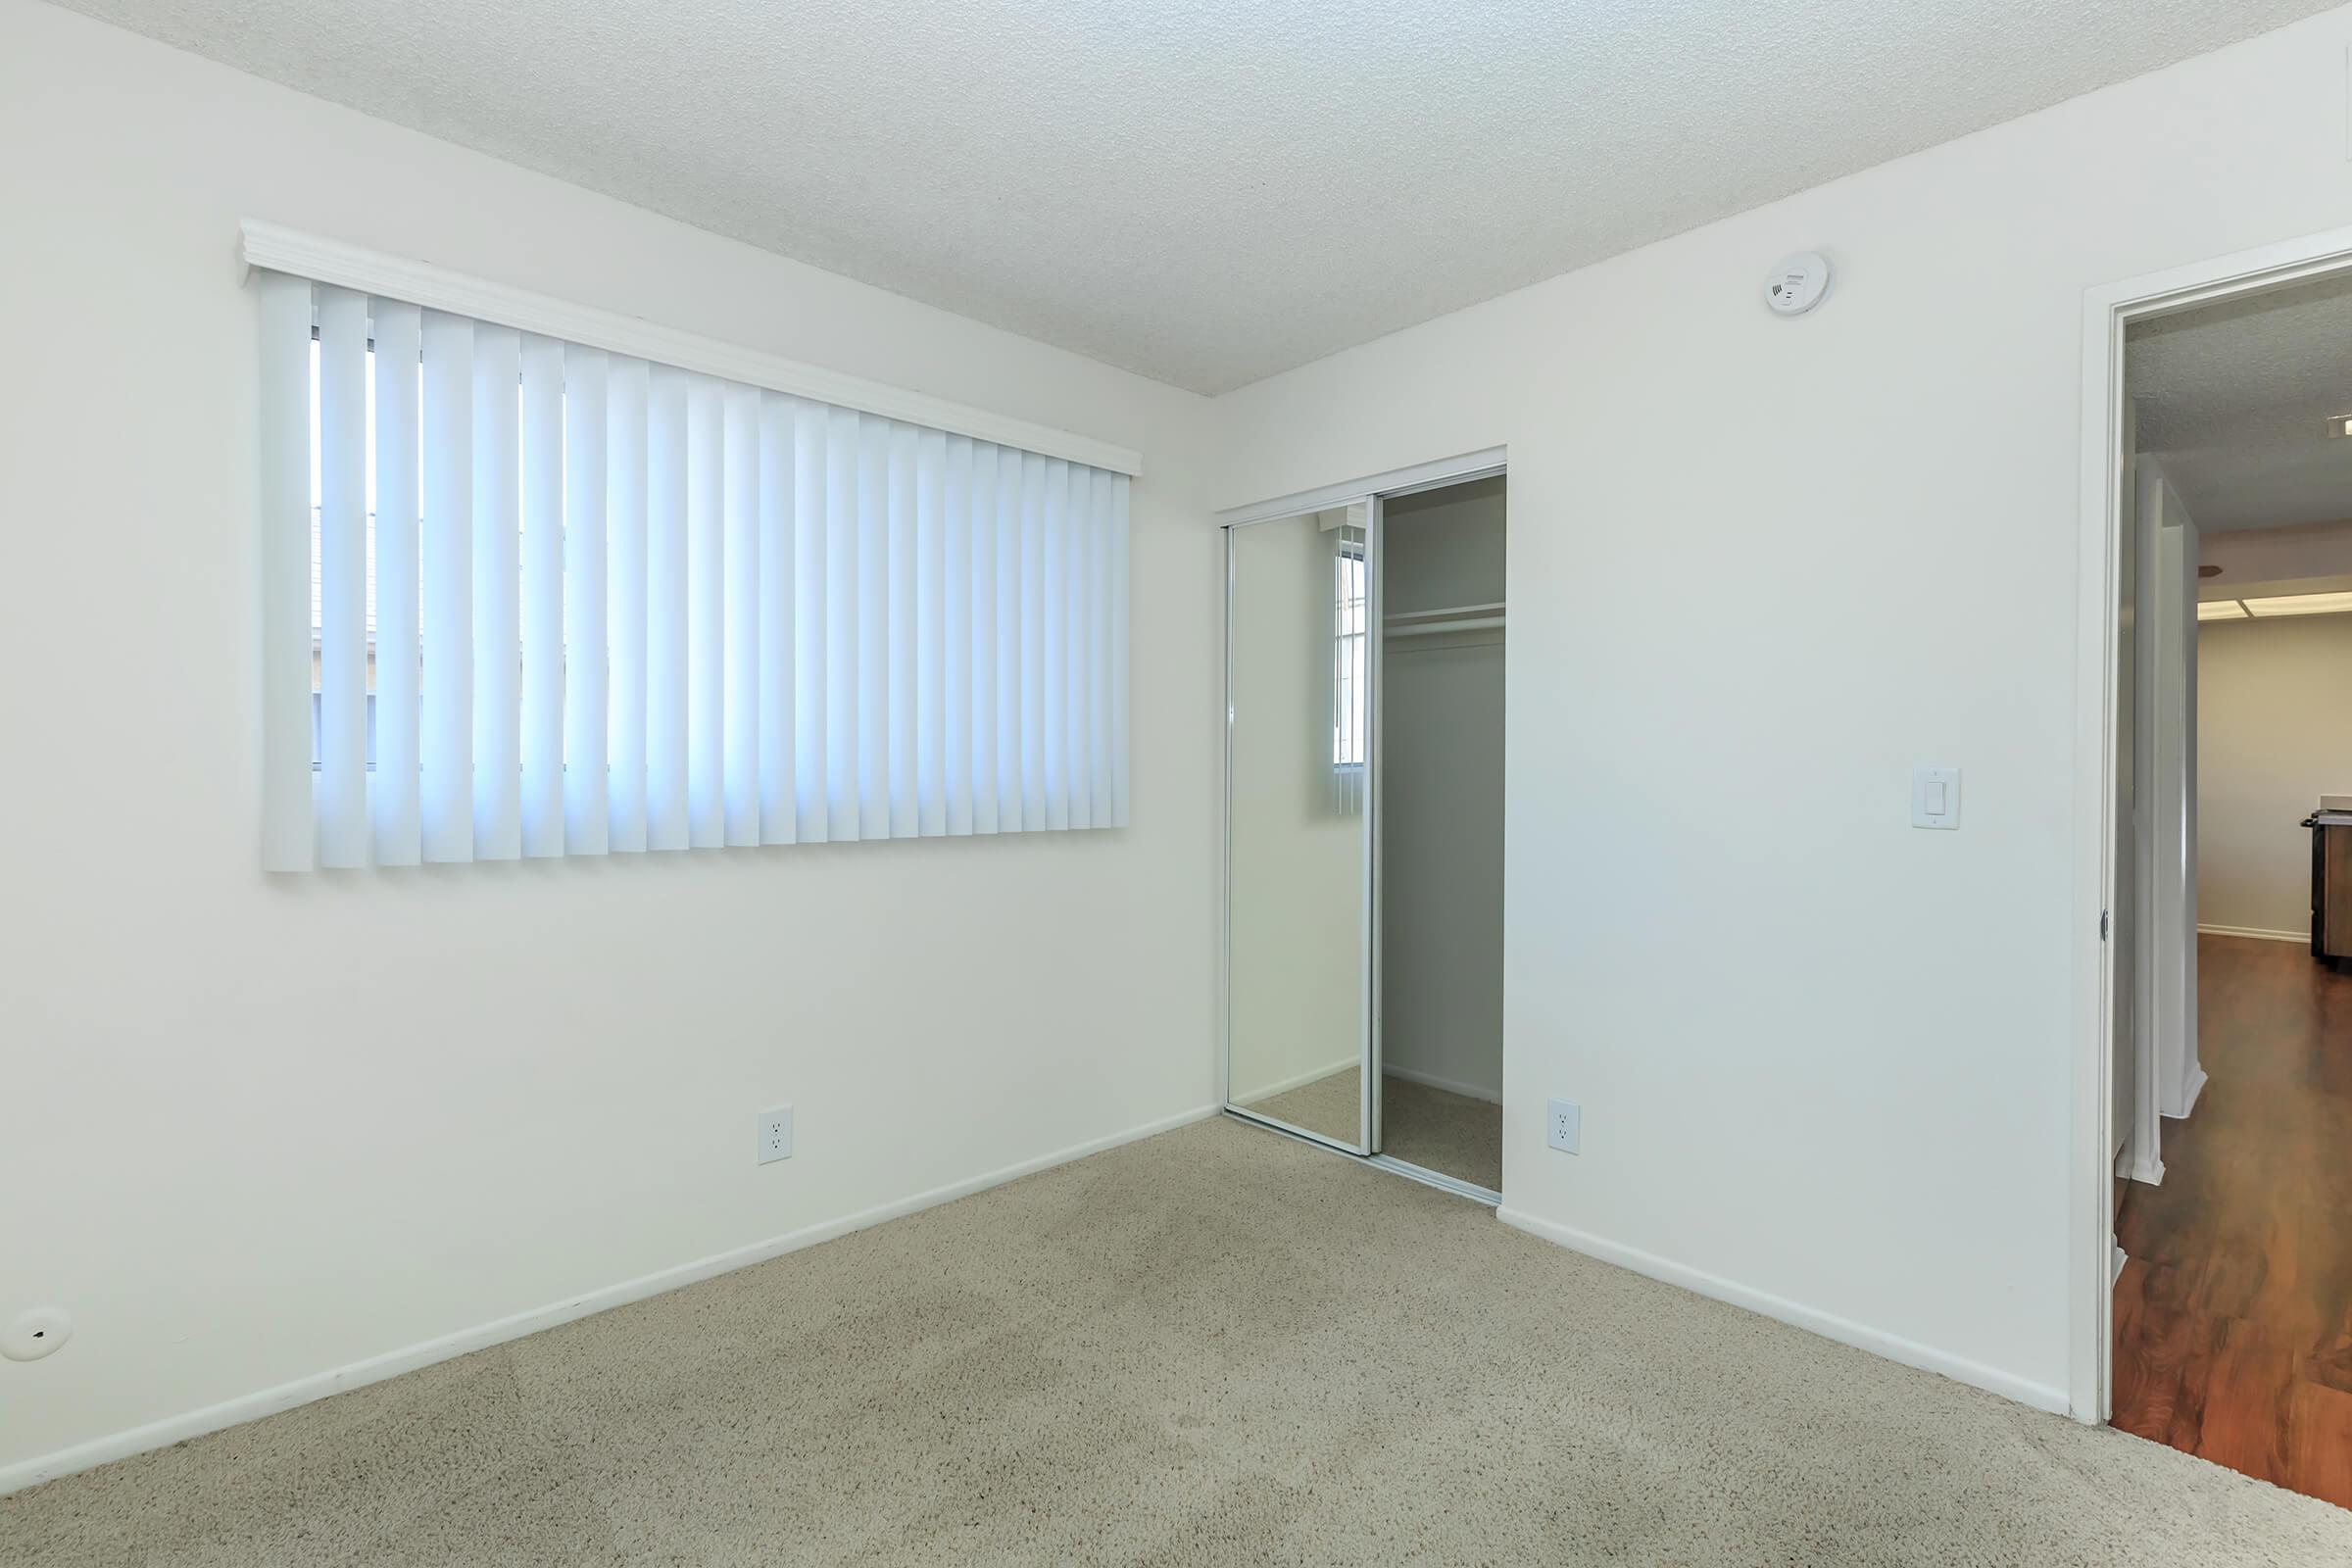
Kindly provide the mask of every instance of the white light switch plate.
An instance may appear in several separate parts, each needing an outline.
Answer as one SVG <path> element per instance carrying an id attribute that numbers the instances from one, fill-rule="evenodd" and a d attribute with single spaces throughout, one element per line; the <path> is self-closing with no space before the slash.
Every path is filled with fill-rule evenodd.
<path id="1" fill-rule="evenodd" d="M 1960 770 L 1956 768 L 1923 766 L 1914 768 L 1912 784 L 1912 826 L 1933 829 L 1956 829 L 1960 824 Z"/>

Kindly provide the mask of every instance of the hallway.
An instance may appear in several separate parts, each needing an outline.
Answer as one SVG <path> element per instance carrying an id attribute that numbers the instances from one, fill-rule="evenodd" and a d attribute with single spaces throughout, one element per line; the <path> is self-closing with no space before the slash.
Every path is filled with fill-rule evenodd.
<path id="1" fill-rule="evenodd" d="M 2293 943 L 2206 936 L 2200 938 L 2200 1054 L 2210 1079 L 2187 1120 L 2165 1122 L 2163 1185 L 2128 1184 L 2117 1238 L 2129 1258 L 2115 1288 L 2114 1426 L 2299 1492 L 2352 1508 L 2352 975 L 2333 975 Z"/>

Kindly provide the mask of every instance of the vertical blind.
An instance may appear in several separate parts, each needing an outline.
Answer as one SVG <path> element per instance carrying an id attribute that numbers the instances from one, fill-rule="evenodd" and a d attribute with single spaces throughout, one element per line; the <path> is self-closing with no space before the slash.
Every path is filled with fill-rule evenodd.
<path id="1" fill-rule="evenodd" d="M 265 270 L 261 272 L 265 639 L 265 865 L 281 870 L 1120 826 L 1128 822 L 1128 475 L 1102 468 Z"/>

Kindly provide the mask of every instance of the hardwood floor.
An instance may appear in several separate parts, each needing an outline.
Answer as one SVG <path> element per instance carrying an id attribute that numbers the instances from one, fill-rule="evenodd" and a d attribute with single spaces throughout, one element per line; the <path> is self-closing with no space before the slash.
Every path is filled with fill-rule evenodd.
<path id="1" fill-rule="evenodd" d="M 2187 1120 L 2164 1122 L 2166 1178 L 2160 1188 L 2130 1183 L 2117 1227 L 2128 1258 L 2115 1294 L 2114 1425 L 2284 1487 L 2352 1508 L 2352 976 L 2331 974 L 2295 944 L 2204 936 L 2200 941 L 2200 1055 L 2209 1080 Z"/>

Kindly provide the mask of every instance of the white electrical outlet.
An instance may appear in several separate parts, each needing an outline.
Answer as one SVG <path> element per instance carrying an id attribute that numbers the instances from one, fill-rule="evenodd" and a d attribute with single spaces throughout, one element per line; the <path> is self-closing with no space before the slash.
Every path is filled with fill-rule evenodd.
<path id="1" fill-rule="evenodd" d="M 757 1124 L 758 1138 L 757 1160 L 762 1164 L 789 1158 L 793 1152 L 793 1109 L 787 1105 L 760 1113 Z"/>
<path id="2" fill-rule="evenodd" d="M 1581 1105 L 1554 1098 L 1547 1102 L 1546 1142 L 1548 1147 L 1569 1153 L 1578 1153 L 1581 1138 Z"/>

